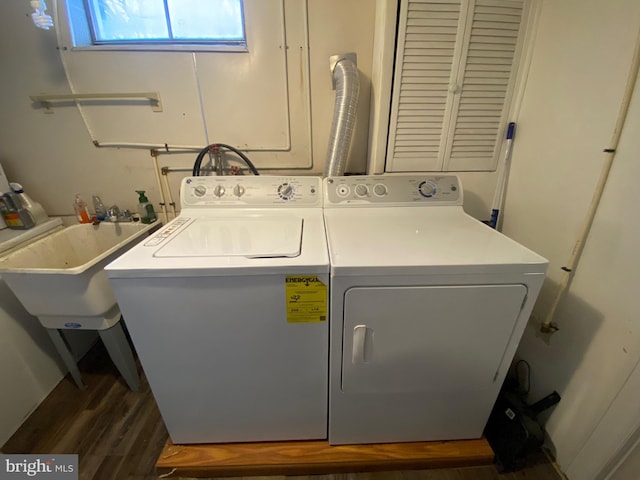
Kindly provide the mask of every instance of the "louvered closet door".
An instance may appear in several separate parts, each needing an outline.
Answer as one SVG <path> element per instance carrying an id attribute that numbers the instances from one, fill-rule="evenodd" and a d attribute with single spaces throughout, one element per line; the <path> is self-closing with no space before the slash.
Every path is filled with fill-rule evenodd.
<path id="1" fill-rule="evenodd" d="M 522 35 L 523 0 L 403 0 L 401 6 L 386 166 L 386 171 L 490 170 L 495 167 L 507 118 Z"/>
<path id="2" fill-rule="evenodd" d="M 396 66 L 392 99 L 392 113 L 387 154 L 387 171 L 442 170 L 443 146 L 446 139 L 444 126 L 451 110 L 453 97 L 449 95 L 454 59 L 459 58 L 462 40 L 464 19 L 461 13 L 461 0 L 441 0 L 436 2 L 421 0 L 410 0 L 401 2 L 400 20 L 396 58 Z"/>

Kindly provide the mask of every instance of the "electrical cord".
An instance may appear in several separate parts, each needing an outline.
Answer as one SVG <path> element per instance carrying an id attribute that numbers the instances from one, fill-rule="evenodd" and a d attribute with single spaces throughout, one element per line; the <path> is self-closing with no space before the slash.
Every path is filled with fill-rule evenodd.
<path id="1" fill-rule="evenodd" d="M 202 162 L 206 154 L 210 152 L 216 153 L 222 148 L 232 151 L 242 159 L 249 169 L 254 175 L 259 175 L 258 171 L 253 164 L 246 155 L 241 152 L 235 148 L 231 146 L 225 144 L 219 143 L 215 143 L 207 146 L 200 151 L 194 163 L 192 174 L 192 176 L 200 176 L 200 173 Z"/>

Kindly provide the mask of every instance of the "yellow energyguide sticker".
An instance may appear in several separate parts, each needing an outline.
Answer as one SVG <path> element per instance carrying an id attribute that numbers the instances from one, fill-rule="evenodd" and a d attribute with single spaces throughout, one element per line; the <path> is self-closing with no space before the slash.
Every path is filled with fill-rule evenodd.
<path id="1" fill-rule="evenodd" d="M 287 275 L 285 280 L 287 319 L 288 323 L 302 323 L 321 322 L 326 321 L 327 315 L 327 286 L 319 280 L 317 276 L 313 275 Z"/>

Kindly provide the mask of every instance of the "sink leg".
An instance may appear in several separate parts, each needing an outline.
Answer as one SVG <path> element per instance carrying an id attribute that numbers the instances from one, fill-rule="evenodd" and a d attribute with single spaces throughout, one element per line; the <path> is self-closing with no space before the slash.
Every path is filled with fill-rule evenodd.
<path id="1" fill-rule="evenodd" d="M 107 329 L 98 331 L 101 338 L 113 362 L 132 391 L 138 391 L 140 387 L 140 380 L 137 368 L 133 354 L 127 338 L 124 332 L 121 321 L 118 321 L 115 325 Z"/>
<path id="2" fill-rule="evenodd" d="M 54 345 L 71 375 L 78 388 L 82 390 L 87 388 L 83 382 L 77 364 L 72 355 L 62 335 L 58 329 L 46 328 L 47 331 Z"/>

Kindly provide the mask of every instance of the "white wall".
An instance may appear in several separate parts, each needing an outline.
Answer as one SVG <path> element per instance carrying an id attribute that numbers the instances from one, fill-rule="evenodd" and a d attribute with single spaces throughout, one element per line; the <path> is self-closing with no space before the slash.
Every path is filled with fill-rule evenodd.
<path id="1" fill-rule="evenodd" d="M 602 150 L 608 147 L 618 112 L 640 23 L 640 3 L 635 0 L 544 0 L 530 73 L 520 115 L 506 202 L 504 232 L 548 258 L 550 262 L 549 274 L 535 310 L 538 320 L 544 317 L 560 278 L 560 268 L 570 255 L 604 160 Z M 532 320 L 519 348 L 519 356 L 529 361 L 532 367 L 532 401 L 556 388 L 564 397 L 547 422 L 547 430 L 557 450 L 559 464 L 573 480 L 591 478 L 586 471 L 573 478 L 570 473 L 579 471 L 574 461 L 632 371 L 640 357 L 640 303 L 636 300 L 640 280 L 640 222 L 634 202 L 637 180 L 640 176 L 638 132 L 640 128 L 640 92 L 637 88 L 604 197 L 570 291 L 555 316 L 561 330 L 545 341 L 536 334 L 540 321 Z"/>

